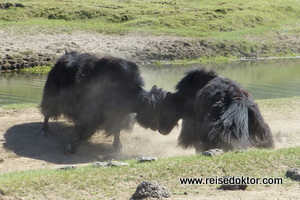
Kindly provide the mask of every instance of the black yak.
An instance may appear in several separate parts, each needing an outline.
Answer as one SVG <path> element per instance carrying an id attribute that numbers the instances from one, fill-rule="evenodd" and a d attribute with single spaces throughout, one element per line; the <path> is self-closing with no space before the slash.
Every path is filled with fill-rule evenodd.
<path id="1" fill-rule="evenodd" d="M 41 105 L 41 111 L 45 118 L 41 133 L 46 134 L 49 132 L 48 122 L 50 117 L 56 119 L 61 115 L 66 117 L 75 122 L 75 130 L 78 137 L 64 148 L 65 153 L 73 153 L 81 142 L 87 140 L 98 130 L 104 130 L 107 136 L 114 136 L 113 146 L 118 150 L 122 150 L 122 147 L 119 136 L 121 130 L 131 129 L 134 120 L 132 113 L 137 113 L 136 118 L 139 124 L 146 128 L 157 130 L 158 126 L 158 114 L 157 110 L 158 106 L 166 94 L 162 89 L 158 89 L 154 85 L 150 92 L 143 89 L 144 83 L 137 65 L 133 62 L 114 57 L 108 57 L 99 58 L 93 55 L 86 53 L 68 52 L 61 56 L 49 73 L 44 89 Z"/>
<path id="2" fill-rule="evenodd" d="M 269 127 L 264 120 L 257 106 L 254 102 L 250 94 L 246 91 L 236 82 L 227 78 L 220 76 L 213 71 L 208 71 L 204 69 L 197 69 L 191 71 L 177 84 L 175 93 L 168 93 L 160 106 L 159 117 L 159 127 L 158 129 L 161 134 L 167 135 L 174 127 L 177 123 L 179 119 L 182 119 L 182 127 L 178 142 L 179 146 L 186 148 L 194 147 L 197 153 L 214 148 L 222 148 L 223 150 L 246 149 L 250 147 L 269 148 L 273 148 L 274 144 L 272 135 Z"/>

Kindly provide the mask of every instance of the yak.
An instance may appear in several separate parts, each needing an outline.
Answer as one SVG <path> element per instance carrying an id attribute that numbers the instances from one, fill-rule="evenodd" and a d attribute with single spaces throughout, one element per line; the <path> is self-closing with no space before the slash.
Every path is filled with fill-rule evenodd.
<path id="1" fill-rule="evenodd" d="M 113 147 L 122 152 L 122 145 L 120 139 L 120 130 L 129 130 L 132 126 L 135 120 L 142 126 L 156 131 L 158 127 L 158 108 L 166 93 L 165 91 L 154 86 L 150 91 L 144 89 L 144 81 L 140 74 L 139 68 L 134 62 L 111 56 L 105 56 L 101 58 L 88 53 L 67 52 L 60 57 L 50 71 L 45 84 L 41 104 L 41 112 L 44 116 L 44 122 L 40 133 L 45 134 L 49 134 L 49 127 L 48 123 L 49 119 L 56 119 L 61 116 L 68 118 L 74 122 L 75 131 L 78 138 L 67 145 L 64 149 L 65 154 L 74 153 L 76 149 L 82 142 L 87 140 L 98 130 L 103 130 L 107 136 L 114 136 Z M 136 114 L 136 118 L 133 117 L 134 113 Z"/>
<path id="2" fill-rule="evenodd" d="M 263 118 L 251 95 L 236 82 L 225 77 L 220 76 L 215 72 L 211 70 L 201 69 L 195 69 L 188 72 L 184 78 L 177 84 L 175 93 L 168 92 L 160 105 L 159 112 L 159 125 L 158 130 L 161 134 L 166 135 L 174 128 L 180 119 L 182 119 L 182 128 L 178 140 L 179 147 L 187 148 L 194 147 L 197 153 L 214 148 L 220 148 L 226 151 L 231 150 L 235 150 L 246 149 L 251 147 L 266 148 L 273 148 L 274 144 L 273 137 L 269 127 Z"/>

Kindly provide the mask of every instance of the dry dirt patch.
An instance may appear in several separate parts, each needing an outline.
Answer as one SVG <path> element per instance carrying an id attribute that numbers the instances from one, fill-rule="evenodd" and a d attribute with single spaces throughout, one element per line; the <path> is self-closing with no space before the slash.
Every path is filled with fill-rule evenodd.
<path id="1" fill-rule="evenodd" d="M 75 137 L 73 134 L 73 124 L 64 119 L 50 122 L 51 135 L 46 137 L 39 134 L 42 126 L 43 118 L 38 109 L 34 108 L 18 110 L 5 110 L 0 108 L 0 119 L 1 123 L 0 132 L 0 138 L 1 146 L 0 157 L 3 161 L 0 164 L 0 173 L 9 172 L 19 170 L 24 170 L 42 168 L 52 168 L 64 165 L 75 164 L 86 164 L 95 161 L 100 161 L 116 159 L 136 158 L 140 156 L 153 156 L 164 157 L 169 156 L 193 154 L 193 150 L 184 151 L 177 147 L 176 140 L 179 132 L 176 129 L 168 138 L 150 130 L 144 129 L 136 125 L 131 133 L 126 132 L 122 132 L 121 140 L 123 144 L 125 152 L 122 154 L 115 152 L 112 146 L 112 138 L 108 138 L 102 135 L 101 132 L 97 132 L 88 142 L 84 142 L 79 148 L 75 154 L 71 155 L 64 155 L 60 152 L 66 144 Z"/>

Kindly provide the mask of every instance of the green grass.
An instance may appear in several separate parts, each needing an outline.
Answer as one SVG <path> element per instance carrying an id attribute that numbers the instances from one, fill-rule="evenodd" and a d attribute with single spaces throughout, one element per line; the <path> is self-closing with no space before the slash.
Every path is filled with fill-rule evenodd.
<path id="1" fill-rule="evenodd" d="M 193 194 L 209 189 L 218 187 L 218 185 L 213 185 L 201 186 L 197 185 L 191 186 L 182 185 L 178 182 L 180 177 L 197 178 L 232 176 L 238 177 L 247 176 L 252 178 L 275 177 L 283 178 L 283 184 L 287 186 L 295 183 L 284 176 L 288 168 L 300 168 L 300 162 L 299 156 L 300 152 L 300 147 L 276 150 L 252 150 L 242 153 L 231 152 L 215 157 L 207 157 L 200 155 L 175 157 L 160 159 L 156 162 L 148 163 L 138 163 L 134 160 L 125 160 L 131 164 L 125 167 L 99 168 L 88 166 L 66 171 L 56 170 L 34 170 L 2 174 L 0 178 L 0 189 L 4 195 L 11 196 L 15 196 L 28 199 L 29 198 L 48 197 L 55 193 L 57 198 L 74 199 L 96 199 L 116 197 L 118 194 L 129 198 L 134 192 L 138 184 L 144 180 L 150 180 L 158 182 L 167 186 L 174 195 L 179 195 L 184 193 Z M 254 185 L 247 188 L 251 190 L 256 187 L 264 187 L 266 186 Z"/>
<path id="2" fill-rule="evenodd" d="M 157 35 L 172 35 L 192 37 L 200 37 L 235 40 L 244 40 L 247 35 L 264 36 L 271 34 L 275 31 L 287 33 L 292 33 L 299 32 L 300 3 L 296 0 L 279 1 L 275 0 L 262 1 L 256 0 L 251 1 L 241 0 L 237 1 L 233 0 L 229 0 L 225 2 L 220 0 L 213 1 L 207 0 L 191 0 L 187 1 L 179 0 L 168 1 L 136 0 L 128 0 L 124 1 L 116 0 L 94 0 L 82 1 L 84 0 L 40 1 L 34 0 L 32 1 L 26 0 L 21 2 L 25 7 L 10 7 L 7 9 L 0 9 L 0 27 L 5 28 L 12 28 L 19 31 L 42 31 L 54 33 L 57 32 L 71 32 L 76 30 L 93 31 L 111 34 L 122 34 L 130 32 L 142 32 Z"/>
<path id="3" fill-rule="evenodd" d="M 200 39 L 206 42 L 202 46 L 211 48 L 212 52 L 207 52 L 207 57 L 196 60 L 190 60 L 183 58 L 183 63 L 202 63 L 208 60 L 218 61 L 218 57 L 225 57 L 229 60 L 238 57 L 244 56 L 248 57 L 257 56 L 261 57 L 298 55 L 297 49 L 284 48 L 284 41 L 279 40 L 279 36 L 285 36 L 291 34 L 299 35 L 300 31 L 300 5 L 298 0 L 279 1 L 275 0 L 262 1 L 258 0 L 249 1 L 243 0 L 229 0 L 225 1 L 219 0 L 168 0 L 164 1 L 140 0 L 87 0 L 54 0 L 50 1 L 24 0 L 21 7 L 11 6 L 6 9 L 0 9 L 0 28 L 7 31 L 12 31 L 21 34 L 35 34 L 43 32 L 48 34 L 71 33 L 78 31 L 116 35 L 132 34 L 139 33 L 139 35 L 167 35 Z"/>
<path id="4" fill-rule="evenodd" d="M 20 103 L 16 104 L 12 104 L 0 105 L 1 108 L 6 109 L 24 109 L 34 107 L 38 107 L 38 104 L 32 103 Z"/>
<path id="5" fill-rule="evenodd" d="M 286 116 L 290 116 L 292 117 L 293 115 L 297 116 L 299 112 L 300 104 L 300 97 L 292 97 L 290 98 L 285 98 L 271 99 L 257 100 L 257 103 L 260 105 L 261 109 L 266 111 L 267 112 L 280 113 L 280 115 Z"/>
<path id="6" fill-rule="evenodd" d="M 50 66 L 35 66 L 37 67 L 25 68 L 20 70 L 21 72 L 28 73 L 33 73 L 31 74 L 40 73 L 49 73 L 49 71 L 50 71 L 52 67 Z"/>
<path id="7" fill-rule="evenodd" d="M 230 63 L 235 61 L 239 58 L 232 56 L 227 56 L 229 57 L 221 56 L 203 56 L 203 57 L 196 59 L 189 59 L 177 60 L 165 62 L 164 64 L 180 65 L 187 65 L 198 64 L 215 63 Z M 155 65 L 158 66 L 163 64 L 162 62 L 156 62 Z"/>

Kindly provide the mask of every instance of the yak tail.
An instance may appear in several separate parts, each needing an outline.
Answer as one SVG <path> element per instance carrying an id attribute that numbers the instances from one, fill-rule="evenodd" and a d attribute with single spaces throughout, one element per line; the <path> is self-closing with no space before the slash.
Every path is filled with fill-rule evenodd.
<path id="1" fill-rule="evenodd" d="M 253 145 L 260 148 L 274 148 L 274 143 L 273 136 L 270 129 L 268 125 L 264 120 L 261 114 L 257 105 L 255 104 L 251 104 L 253 105 L 249 106 L 249 126 L 250 136 L 252 139 Z"/>
<path id="2" fill-rule="evenodd" d="M 55 74 L 54 70 L 51 70 L 48 75 L 47 81 L 46 81 L 43 94 L 42 100 L 40 106 L 41 111 L 44 116 L 50 116 L 56 118 L 59 116 L 57 108 L 59 99 L 59 92 L 56 85 L 54 80 Z"/>
<path id="3" fill-rule="evenodd" d="M 249 119 L 248 106 L 244 102 L 237 100 L 228 105 L 225 109 L 224 112 L 219 119 L 212 124 L 212 128 L 208 136 L 210 141 L 221 142 L 226 144 L 230 146 L 235 149 L 241 149 L 248 148 L 253 143 L 250 135 L 249 128 Z"/>

